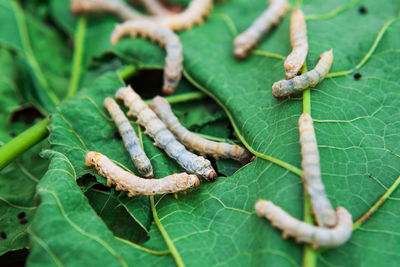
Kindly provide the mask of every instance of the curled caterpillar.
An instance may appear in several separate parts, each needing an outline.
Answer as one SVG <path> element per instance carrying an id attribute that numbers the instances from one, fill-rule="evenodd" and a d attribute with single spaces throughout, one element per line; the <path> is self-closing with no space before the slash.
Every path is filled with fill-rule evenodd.
<path id="1" fill-rule="evenodd" d="M 210 155 L 217 159 L 221 157 L 234 159 L 244 164 L 250 161 L 252 154 L 245 149 L 237 145 L 232 145 L 227 143 L 210 141 L 205 139 L 190 131 L 180 124 L 178 118 L 174 115 L 168 102 L 163 97 L 155 96 L 149 106 L 166 125 L 170 131 L 174 134 L 177 139 L 188 148 L 204 155 L 205 154 Z"/>
<path id="2" fill-rule="evenodd" d="M 253 24 L 242 33 L 235 38 L 234 43 L 234 55 L 239 59 L 243 59 L 247 57 L 251 49 L 255 46 L 262 35 L 269 31 L 272 26 L 278 24 L 281 17 L 285 15 L 290 6 L 289 5 L 286 0 L 270 0 L 270 4 L 268 8 L 253 22 Z"/>
<path id="3" fill-rule="evenodd" d="M 302 75 L 298 76 L 288 80 L 281 80 L 273 84 L 272 89 L 272 93 L 274 97 L 282 97 L 287 96 L 293 93 L 298 92 L 311 87 L 315 87 L 318 83 L 322 82 L 325 77 L 329 71 L 332 64 L 333 57 L 332 49 L 321 54 L 320 59 L 314 69 Z"/>
<path id="4" fill-rule="evenodd" d="M 271 202 L 260 199 L 256 204 L 255 207 L 256 212 L 259 217 L 264 217 L 271 221 L 271 224 L 277 228 L 283 231 L 283 237 L 285 238 L 289 236 L 295 238 L 297 242 L 303 242 L 311 244 L 314 249 L 321 247 L 336 247 L 345 243 L 351 236 L 353 224 L 351 214 L 343 207 L 339 207 L 336 209 L 337 223 L 333 228 L 326 228 L 314 226 L 298 220 Z"/>
<path id="5" fill-rule="evenodd" d="M 155 15 L 163 16 L 171 14 L 171 13 L 160 1 L 156 0 L 140 0 L 140 1 L 149 13 Z"/>
<path id="6" fill-rule="evenodd" d="M 153 41 L 157 41 L 160 45 L 165 47 L 167 55 L 165 60 L 164 77 L 164 82 L 162 90 L 165 94 L 172 94 L 177 86 L 181 78 L 181 74 L 183 69 L 182 64 L 183 61 L 182 48 L 179 38 L 175 33 L 168 28 L 147 20 L 133 20 L 117 25 L 111 36 L 111 43 L 116 44 L 125 34 L 129 34 L 133 37 L 140 33 L 144 37 L 148 36 Z"/>
<path id="7" fill-rule="evenodd" d="M 154 140 L 156 145 L 165 151 L 168 155 L 170 157 L 174 159 L 187 171 L 202 177 L 207 180 L 213 180 L 217 175 L 210 162 L 201 156 L 196 155 L 186 150 L 186 149 L 182 144 L 178 142 L 172 133 L 168 130 L 166 126 L 131 87 L 121 87 L 116 94 L 116 98 L 123 100 L 126 107 L 130 108 L 128 114 L 137 117 L 137 122 L 146 128 L 145 133 L 151 136 Z"/>
<path id="8" fill-rule="evenodd" d="M 199 186 L 200 182 L 197 176 L 184 173 L 173 174 L 160 179 L 146 179 L 138 177 L 124 170 L 115 164 L 107 157 L 97 152 L 90 151 L 86 155 L 86 166 L 95 166 L 99 174 L 107 179 L 107 186 L 116 185 L 116 190 L 120 190 L 127 191 L 129 197 L 137 195 L 153 195 L 169 193 L 173 193 L 197 187 Z"/>
<path id="9" fill-rule="evenodd" d="M 71 7 L 71 11 L 75 14 L 101 13 L 112 13 L 118 16 L 122 20 L 126 20 L 143 18 L 145 17 L 136 11 L 131 7 L 121 0 L 72 0 Z"/>
<path id="10" fill-rule="evenodd" d="M 208 16 L 211 11 L 213 7 L 212 0 L 192 0 L 189 4 L 187 8 L 182 12 L 177 14 L 171 14 L 160 18 L 156 18 L 160 21 L 160 23 L 166 26 L 175 31 L 192 28 L 196 24 L 201 24 L 204 22 L 202 18 Z"/>
<path id="11" fill-rule="evenodd" d="M 303 12 L 301 10 L 295 9 L 292 13 L 291 17 L 290 32 L 290 38 L 292 46 L 292 52 L 289 54 L 284 63 L 284 67 L 286 74 L 286 79 L 290 79 L 296 76 L 300 70 L 305 61 L 307 55 L 308 49 L 308 45 L 306 25 Z"/>
<path id="12" fill-rule="evenodd" d="M 326 194 L 324 186 L 321 178 L 320 161 L 316 138 L 313 125 L 313 121 L 310 115 L 304 112 L 299 119 L 299 127 L 302 162 L 303 175 L 302 175 L 307 193 L 310 195 L 313 211 L 318 225 L 324 227 L 333 227 L 336 223 L 336 217 L 335 212 Z"/>
<path id="13" fill-rule="evenodd" d="M 118 129 L 120 133 L 124 143 L 125 147 L 129 153 L 133 162 L 140 174 L 147 178 L 153 177 L 153 169 L 150 161 L 141 147 L 140 142 L 134 130 L 129 121 L 116 102 L 111 98 L 107 97 L 104 102 L 104 105 L 110 114 Z"/>

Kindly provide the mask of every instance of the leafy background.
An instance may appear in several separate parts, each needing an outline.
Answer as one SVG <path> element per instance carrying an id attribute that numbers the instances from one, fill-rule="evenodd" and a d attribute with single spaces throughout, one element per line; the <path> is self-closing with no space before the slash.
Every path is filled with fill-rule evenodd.
<path id="1" fill-rule="evenodd" d="M 104 187 L 105 180 L 83 165 L 86 151 L 95 150 L 105 154 L 131 170 L 136 172 L 109 116 L 102 106 L 103 99 L 125 83 L 129 83 L 145 97 L 149 98 L 159 92 L 165 52 L 157 46 L 145 40 L 126 38 L 114 47 L 109 44 L 109 36 L 117 21 L 113 16 L 96 16 L 88 18 L 86 25 L 69 13 L 69 1 L 23 1 L 20 6 L 16 2 L 0 0 L 0 22 L 8 28 L 0 33 L 1 94 L 1 142 L 5 143 L 37 119 L 51 113 L 50 137 L 32 148 L 0 173 L 0 233 L 0 253 L 6 253 L 1 260 L 13 260 L 11 251 L 29 247 L 28 265 L 132 265 L 172 265 L 179 257 L 187 266 L 210 265 L 267 265 L 278 266 L 315 265 L 307 257 L 316 258 L 317 266 L 375 266 L 381 264 L 395 266 L 400 259 L 397 252 L 400 248 L 398 176 L 400 172 L 399 156 L 400 108 L 399 78 L 400 70 L 395 63 L 399 60 L 400 1 L 328 1 L 316 0 L 293 3 L 301 7 L 306 15 L 310 48 L 306 67 L 313 68 L 321 52 L 333 48 L 335 57 L 330 77 L 311 91 L 311 108 L 320 150 L 323 179 L 328 196 L 334 206 L 344 206 L 350 211 L 355 221 L 372 209 L 375 213 L 366 220 L 357 220 L 351 241 L 335 250 L 313 251 L 290 240 L 283 240 L 279 232 L 266 221 L 257 217 L 253 207 L 258 198 L 270 199 L 298 218 L 310 216 L 304 209 L 303 188 L 299 173 L 300 160 L 297 121 L 303 109 L 303 97 L 299 95 L 283 100 L 273 99 L 270 89 L 273 82 L 284 77 L 283 59 L 291 50 L 289 38 L 289 15 L 266 36 L 248 60 L 239 63 L 232 57 L 232 42 L 235 35 L 245 29 L 266 6 L 265 1 L 233 0 L 216 5 L 210 17 L 205 24 L 179 34 L 184 47 L 184 77 L 176 94 L 186 95 L 200 90 L 209 96 L 194 101 L 173 104 L 174 111 L 186 126 L 207 136 L 240 141 L 257 156 L 255 161 L 243 167 L 231 161 L 223 160 L 214 162 L 221 176 L 215 183 L 204 183 L 198 190 L 177 196 L 167 195 L 155 198 L 154 203 L 147 197 L 128 198 L 125 194 Z M 78 65 L 83 74 L 79 93 L 58 105 L 45 93 L 50 87 L 58 99 L 64 99 L 69 85 L 70 72 L 78 69 L 70 64 L 75 49 L 83 44 L 82 62 Z M 181 170 L 143 134 L 144 149 L 151 159 L 157 178 Z M 120 74 L 128 64 L 135 74 L 122 80 Z M 74 32 L 83 24 L 86 34 L 81 38 Z M 167 246 L 167 242 L 174 243 L 175 252 Z"/>

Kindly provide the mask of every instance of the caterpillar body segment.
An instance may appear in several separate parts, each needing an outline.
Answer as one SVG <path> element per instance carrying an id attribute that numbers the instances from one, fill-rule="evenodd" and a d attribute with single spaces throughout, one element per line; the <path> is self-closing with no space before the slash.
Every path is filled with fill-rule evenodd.
<path id="1" fill-rule="evenodd" d="M 293 78 L 288 80 L 281 80 L 273 84 L 272 88 L 272 92 L 273 96 L 278 98 L 287 96 L 294 93 L 299 92 L 311 87 L 315 87 L 318 83 L 322 82 L 325 77 L 328 73 L 332 64 L 333 60 L 333 54 L 332 49 L 321 54 L 320 59 L 314 69 L 304 74 Z"/>
<path id="2" fill-rule="evenodd" d="M 333 227 L 336 223 L 336 214 L 326 194 L 324 186 L 321 178 L 320 161 L 316 138 L 313 125 L 313 121 L 310 115 L 304 112 L 299 119 L 299 128 L 302 162 L 303 176 L 302 176 L 307 193 L 310 195 L 312 207 L 317 224 L 323 227 Z"/>
<path id="3" fill-rule="evenodd" d="M 141 14 L 135 10 L 123 1 L 121 0 L 72 0 L 71 7 L 71 11 L 76 14 L 101 13 L 111 13 L 116 15 L 122 20 L 127 20 L 144 18 L 145 16 Z"/>
<path id="4" fill-rule="evenodd" d="M 160 179 L 147 179 L 136 176 L 124 170 L 115 164 L 107 157 L 100 153 L 91 151 L 86 154 L 86 166 L 95 166 L 99 174 L 107 179 L 107 185 L 110 186 L 115 185 L 117 190 L 127 191 L 129 197 L 137 195 L 153 195 L 169 193 L 174 193 L 192 188 L 199 187 L 200 182 L 197 176 L 184 173 L 173 174 Z"/>
<path id="5" fill-rule="evenodd" d="M 188 151 L 181 143 L 177 141 L 174 135 L 168 130 L 166 126 L 131 87 L 121 87 L 116 94 L 116 98 L 123 100 L 125 105 L 130 109 L 127 115 L 131 115 L 137 118 L 137 123 L 146 128 L 145 133 L 152 137 L 156 145 L 165 151 L 168 155 L 170 157 L 176 160 L 184 169 L 190 173 L 193 173 L 207 180 L 213 180 L 216 178 L 217 174 L 208 160 L 201 156 L 196 155 Z"/>
<path id="6" fill-rule="evenodd" d="M 183 57 L 182 52 L 182 46 L 177 35 L 167 27 L 161 26 L 149 20 L 135 20 L 133 21 L 128 21 L 116 26 L 116 27 L 111 36 L 111 43 L 116 44 L 124 35 L 129 34 L 134 38 L 139 34 L 144 37 L 148 37 L 153 41 L 158 42 L 161 46 L 165 47 L 167 55 L 165 60 L 164 77 L 164 82 L 162 90 L 165 94 L 172 94 L 179 83 L 181 78 Z"/>
<path id="7" fill-rule="evenodd" d="M 281 230 L 284 238 L 289 237 L 293 237 L 296 241 L 311 244 L 314 249 L 322 247 L 336 247 L 341 245 L 350 239 L 353 226 L 352 215 L 343 207 L 339 207 L 336 209 L 337 223 L 331 228 L 325 228 L 317 226 L 314 226 L 298 220 L 274 204 L 270 201 L 260 199 L 255 205 L 255 209 L 258 216 L 266 218 L 271 221 L 271 224 L 275 227 Z"/>
<path id="8" fill-rule="evenodd" d="M 290 6 L 286 0 L 270 0 L 270 4 L 268 8 L 252 23 L 252 25 L 234 39 L 234 54 L 236 58 L 241 59 L 245 59 L 249 54 L 252 48 L 257 45 L 257 41 L 261 38 L 262 35 L 269 31 L 271 27 L 278 24 L 280 19 L 285 15 L 288 10 Z"/>
<path id="9" fill-rule="evenodd" d="M 134 164 L 140 174 L 147 178 L 153 177 L 153 169 L 150 161 L 141 147 L 140 141 L 135 132 L 129 121 L 123 112 L 118 105 L 113 99 L 108 97 L 104 101 L 104 105 L 110 114 L 120 133 L 124 143 L 125 147 L 129 153 Z"/>
<path id="10" fill-rule="evenodd" d="M 303 12 L 295 8 L 291 16 L 290 33 L 290 37 L 292 48 L 292 52 L 289 54 L 284 63 L 284 67 L 286 74 L 286 79 L 290 79 L 295 77 L 300 70 L 305 61 L 307 55 L 308 49 L 308 45 L 306 25 Z"/>
<path id="11" fill-rule="evenodd" d="M 238 145 L 232 145 L 227 143 L 210 141 L 203 138 L 196 134 L 191 132 L 181 125 L 177 117 L 173 113 L 167 100 L 157 95 L 152 101 L 149 106 L 165 124 L 170 131 L 174 134 L 177 139 L 189 149 L 197 152 L 202 155 L 210 155 L 217 159 L 221 157 L 224 158 L 232 158 L 244 164 L 248 163 L 253 156 L 250 152 Z"/>

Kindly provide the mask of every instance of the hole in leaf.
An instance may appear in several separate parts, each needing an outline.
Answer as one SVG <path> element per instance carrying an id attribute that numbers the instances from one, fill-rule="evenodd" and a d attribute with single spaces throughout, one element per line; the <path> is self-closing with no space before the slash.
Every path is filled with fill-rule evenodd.
<path id="1" fill-rule="evenodd" d="M 364 6 L 360 6 L 358 12 L 359 10 L 359 13 L 363 15 L 366 14 L 367 14 L 368 11 L 366 7 Z"/>
<path id="2" fill-rule="evenodd" d="M 125 82 L 133 86 L 131 87 L 144 99 L 149 99 L 154 97 L 157 95 L 162 95 L 161 91 L 163 84 L 163 69 L 143 69 L 138 74 L 128 78 Z"/>
<path id="3" fill-rule="evenodd" d="M 27 124 L 31 124 L 36 120 L 34 119 L 43 118 L 45 117 L 34 107 L 30 106 L 26 107 L 24 107 L 12 113 L 10 121 L 13 122 L 22 121 L 26 123 Z"/>
<path id="4" fill-rule="evenodd" d="M 0 235 L 2 239 L 7 239 L 7 234 L 5 232 L 1 232 Z"/>
<path id="5" fill-rule="evenodd" d="M 355 73 L 353 77 L 354 77 L 355 80 L 358 80 L 362 78 L 362 75 L 359 73 Z"/>
<path id="6" fill-rule="evenodd" d="M 19 221 L 20 224 L 24 224 L 28 223 L 28 220 L 25 218 L 21 219 Z"/>
<path id="7" fill-rule="evenodd" d="M 25 212 L 21 212 L 17 215 L 18 219 L 22 219 L 26 217 L 26 213 Z"/>

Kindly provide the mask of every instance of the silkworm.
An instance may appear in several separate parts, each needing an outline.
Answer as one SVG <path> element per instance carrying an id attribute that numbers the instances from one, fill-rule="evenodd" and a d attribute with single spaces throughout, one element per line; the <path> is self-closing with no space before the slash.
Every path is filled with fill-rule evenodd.
<path id="1" fill-rule="evenodd" d="M 290 79 L 296 76 L 300 70 L 305 61 L 307 55 L 308 49 L 308 45 L 306 25 L 303 12 L 301 10 L 295 9 L 292 13 L 291 17 L 290 32 L 290 37 L 292 48 L 292 52 L 289 54 L 284 63 L 284 67 L 286 74 L 286 79 Z"/>
<path id="2" fill-rule="evenodd" d="M 86 154 L 86 165 L 90 167 L 94 165 L 100 175 L 107 179 L 107 186 L 111 187 L 112 185 L 116 185 L 116 190 L 120 190 L 127 191 L 129 197 L 137 195 L 153 195 L 169 193 L 174 193 L 192 188 L 199 187 L 200 182 L 197 176 L 184 173 L 173 174 L 159 179 L 147 179 L 136 176 L 124 170 L 115 164 L 106 156 L 97 152 L 91 151 Z"/>
<path id="3" fill-rule="evenodd" d="M 320 59 L 314 69 L 304 74 L 293 78 L 288 80 L 281 80 L 273 84 L 272 89 L 272 93 L 274 97 L 283 97 L 303 90 L 311 87 L 315 87 L 318 83 L 322 82 L 325 77 L 329 71 L 332 64 L 333 58 L 333 54 L 332 49 L 321 54 Z"/>
<path id="4" fill-rule="evenodd" d="M 336 247 L 345 243 L 351 236 L 353 224 L 351 214 L 343 207 L 339 207 L 336 209 L 337 223 L 333 228 L 326 228 L 310 225 L 295 218 L 271 202 L 260 199 L 256 204 L 255 207 L 256 212 L 259 217 L 264 217 L 271 221 L 272 225 L 283 231 L 283 238 L 292 237 L 298 242 L 303 242 L 311 244 L 314 249 L 321 247 Z"/>
<path id="5" fill-rule="evenodd" d="M 210 141 L 203 138 L 196 134 L 191 132 L 181 125 L 177 117 L 173 113 L 169 104 L 163 97 L 155 96 L 149 106 L 166 125 L 167 127 L 181 143 L 191 150 L 195 151 L 203 155 L 210 155 L 217 159 L 221 157 L 234 159 L 244 164 L 250 161 L 252 154 L 245 149 L 237 145 L 232 145 L 227 143 Z"/>
<path id="6" fill-rule="evenodd" d="M 234 55 L 239 59 L 243 59 L 247 57 L 251 49 L 255 46 L 262 35 L 269 31 L 272 26 L 278 24 L 280 19 L 285 15 L 290 6 L 289 5 L 286 0 L 270 0 L 270 4 L 268 8 L 252 23 L 252 25 L 234 39 Z"/>
<path id="7" fill-rule="evenodd" d="M 126 20 L 143 18 L 145 17 L 121 0 L 72 0 L 71 7 L 72 12 L 76 14 L 100 13 L 112 13 L 119 17 L 122 20 Z"/>
<path id="8" fill-rule="evenodd" d="M 166 126 L 131 87 L 121 87 L 116 94 L 116 98 L 123 100 L 126 107 L 130 108 L 128 115 L 131 115 L 137 118 L 137 123 L 146 128 L 145 133 L 149 135 L 155 141 L 155 145 L 164 150 L 168 156 L 176 160 L 178 164 L 190 173 L 193 173 L 207 180 L 213 180 L 217 175 L 210 162 L 201 156 L 196 155 L 186 150 L 186 149 L 181 143 L 177 141 L 173 134 L 168 130 Z"/>
<path id="9" fill-rule="evenodd" d="M 129 121 L 116 102 L 111 98 L 107 97 L 104 102 L 104 105 L 110 114 L 118 129 L 120 133 L 124 143 L 125 147 L 129 153 L 134 164 L 140 174 L 147 178 L 149 177 L 153 177 L 153 169 L 150 161 L 141 147 L 140 141 L 135 132 Z"/>
<path id="10" fill-rule="evenodd" d="M 307 192 L 310 196 L 313 210 L 317 224 L 324 227 L 330 227 L 336 224 L 336 217 L 335 212 L 326 194 L 324 186 L 321 178 L 320 161 L 316 138 L 313 125 L 313 121 L 310 115 L 304 112 L 299 119 L 299 127 L 302 162 L 303 175 L 302 176 L 305 186 Z"/>
<path id="11" fill-rule="evenodd" d="M 212 0 L 192 0 L 189 4 L 187 8 L 182 12 L 177 14 L 171 14 L 160 18 L 156 18 L 160 21 L 160 23 L 166 26 L 175 31 L 192 28 L 196 24 L 201 24 L 204 22 L 203 18 L 209 15 L 213 7 Z"/>
<path id="12" fill-rule="evenodd" d="M 128 21 L 116 26 L 116 27 L 111 36 L 111 43 L 115 44 L 126 34 L 130 34 L 133 38 L 138 34 L 140 34 L 144 37 L 149 36 L 152 41 L 157 41 L 160 45 L 165 47 L 167 55 L 165 60 L 164 77 L 164 82 L 162 90 L 165 94 L 172 94 L 177 86 L 181 78 L 181 74 L 183 69 L 182 64 L 183 61 L 182 48 L 179 38 L 175 33 L 168 28 L 157 24 L 148 20 L 134 20 L 132 21 Z"/>
<path id="13" fill-rule="evenodd" d="M 140 0 L 141 4 L 143 4 L 146 9 L 150 14 L 162 16 L 168 15 L 172 14 L 164 5 L 157 0 Z"/>

